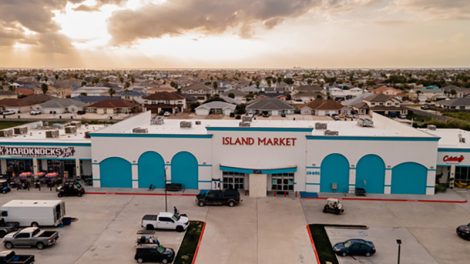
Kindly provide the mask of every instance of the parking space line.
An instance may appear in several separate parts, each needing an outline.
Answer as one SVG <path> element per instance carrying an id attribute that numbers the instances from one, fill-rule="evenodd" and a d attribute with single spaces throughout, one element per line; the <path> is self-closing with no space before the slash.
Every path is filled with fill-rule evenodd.
<path id="1" fill-rule="evenodd" d="M 316 247 L 315 246 L 313 238 L 311 232 L 309 225 L 307 224 L 306 226 L 307 232 L 309 236 L 310 240 L 315 256 L 317 264 L 321 264 L 321 262 L 320 262 Z"/>
<path id="2" fill-rule="evenodd" d="M 391 198 L 371 198 L 349 197 L 338 197 L 338 199 L 356 201 L 354 200 L 363 201 L 370 201 L 391 202 L 409 202 L 430 203 L 466 203 L 469 201 L 465 200 L 434 200 L 428 199 L 430 200 L 424 199 L 407 199 L 395 198 L 397 199 Z M 315 200 L 325 200 L 329 198 L 330 197 L 318 197 L 314 198 L 306 197 L 307 198 L 302 198 L 300 199 Z"/>
<path id="3" fill-rule="evenodd" d="M 86 192 L 86 194 L 97 195 L 126 195 L 145 196 L 164 196 L 166 195 L 163 193 L 143 193 L 125 192 L 99 192 L 93 191 L 95 192 Z M 166 194 L 168 196 L 195 196 L 198 194 L 187 194 L 181 193 L 183 194 Z"/>
<path id="4" fill-rule="evenodd" d="M 192 264 L 194 264 L 196 261 L 199 249 L 201 244 L 202 238 L 204 234 L 206 223 L 207 222 L 203 222 L 203 225 L 200 236 L 199 237 L 198 243 L 193 257 Z"/>

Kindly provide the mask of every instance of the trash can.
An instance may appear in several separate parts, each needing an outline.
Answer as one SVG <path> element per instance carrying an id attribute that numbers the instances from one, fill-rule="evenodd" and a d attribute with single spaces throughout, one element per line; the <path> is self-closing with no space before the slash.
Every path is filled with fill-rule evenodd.
<path id="1" fill-rule="evenodd" d="M 63 217 L 62 220 L 63 225 L 70 225 L 72 221 L 72 217 Z"/>

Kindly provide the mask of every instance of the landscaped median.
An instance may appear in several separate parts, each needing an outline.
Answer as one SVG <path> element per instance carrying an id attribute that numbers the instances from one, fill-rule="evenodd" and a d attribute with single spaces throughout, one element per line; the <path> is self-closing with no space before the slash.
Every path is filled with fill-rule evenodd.
<path id="1" fill-rule="evenodd" d="M 318 264 L 339 264 L 338 260 L 333 250 L 331 242 L 325 229 L 325 227 L 350 228 L 367 229 L 367 226 L 359 225 L 345 225 L 323 224 L 311 224 L 306 226 L 307 228 L 314 252 Z"/>
<path id="2" fill-rule="evenodd" d="M 186 233 L 181 244 L 175 259 L 174 264 L 191 264 L 195 263 L 199 247 L 204 233 L 205 227 L 205 222 L 199 221 L 191 221 L 186 231 Z"/>

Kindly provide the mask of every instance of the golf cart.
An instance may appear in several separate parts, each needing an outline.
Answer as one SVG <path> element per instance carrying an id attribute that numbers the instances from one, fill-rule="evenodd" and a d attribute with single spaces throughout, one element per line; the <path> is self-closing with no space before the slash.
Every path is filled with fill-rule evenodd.
<path id="1" fill-rule="evenodd" d="M 328 198 L 326 203 L 323 209 L 323 213 L 333 213 L 338 215 L 344 212 L 343 206 L 340 200 L 335 198 Z"/>
<path id="2" fill-rule="evenodd" d="M 58 195 L 58 197 L 67 196 L 77 196 L 81 197 L 85 192 L 84 188 L 78 180 L 67 180 L 61 185 L 57 187 Z"/>
<path id="3" fill-rule="evenodd" d="M 137 245 L 150 244 L 160 245 L 160 243 L 156 237 L 155 234 L 155 230 L 139 230 L 137 233 Z"/>

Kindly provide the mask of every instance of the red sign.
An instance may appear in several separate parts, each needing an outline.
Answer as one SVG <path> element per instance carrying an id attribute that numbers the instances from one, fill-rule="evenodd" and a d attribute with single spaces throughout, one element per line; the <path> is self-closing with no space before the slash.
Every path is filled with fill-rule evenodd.
<path id="1" fill-rule="evenodd" d="M 463 155 L 457 156 L 452 156 L 446 155 L 443 157 L 443 161 L 449 163 L 460 163 L 464 160 L 464 156 Z"/>
<path id="2" fill-rule="evenodd" d="M 295 146 L 295 141 L 296 143 L 297 138 L 292 138 L 276 137 L 272 138 L 266 137 L 259 137 L 255 138 L 251 137 L 222 137 L 222 144 L 225 145 L 233 145 L 250 146 L 254 145 L 263 146 Z"/>

